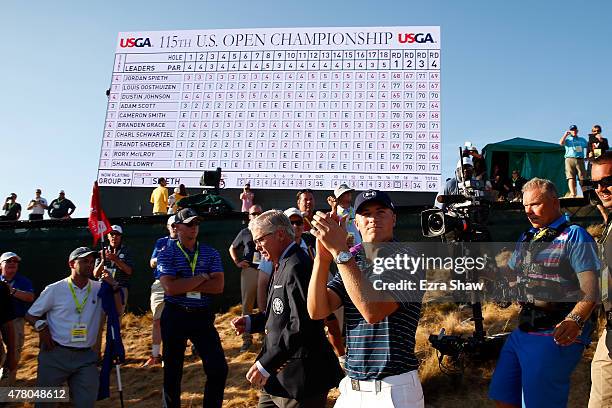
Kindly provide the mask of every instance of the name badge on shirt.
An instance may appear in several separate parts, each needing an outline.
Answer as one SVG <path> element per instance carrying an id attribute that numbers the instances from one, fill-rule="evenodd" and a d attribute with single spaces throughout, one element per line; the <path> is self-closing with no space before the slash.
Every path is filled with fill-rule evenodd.
<path id="1" fill-rule="evenodd" d="M 577 153 L 581 153 L 582 151 L 582 146 L 575 146 L 575 148 L 574 148 Z"/>
<path id="2" fill-rule="evenodd" d="M 187 292 L 186 294 L 187 298 L 194 299 L 201 299 L 201 293 L 199 292 Z"/>
<path id="3" fill-rule="evenodd" d="M 87 325 L 84 323 L 75 323 L 72 328 L 71 331 L 71 342 L 86 342 L 87 340 Z"/>
<path id="4" fill-rule="evenodd" d="M 594 154 L 594 158 L 595 156 L 596 158 L 600 156 L 601 156 L 602 152 L 602 149 L 595 149 L 593 150 Z"/>

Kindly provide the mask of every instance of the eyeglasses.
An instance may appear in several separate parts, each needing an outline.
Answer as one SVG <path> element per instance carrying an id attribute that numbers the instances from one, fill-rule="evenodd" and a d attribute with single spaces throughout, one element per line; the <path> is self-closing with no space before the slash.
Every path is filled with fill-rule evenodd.
<path id="1" fill-rule="evenodd" d="M 612 175 L 603 178 L 599 180 L 592 180 L 591 182 L 594 189 L 598 189 L 601 185 L 602 188 L 607 188 L 611 186 L 612 186 Z"/>
<path id="2" fill-rule="evenodd" d="M 302 220 L 297 220 L 295 221 L 290 221 L 293 226 L 303 226 L 303 224 L 304 224 Z"/>
<path id="3" fill-rule="evenodd" d="M 181 225 L 185 225 L 187 227 L 191 228 L 197 226 L 201 225 L 200 224 L 200 222 L 196 221 L 191 221 L 191 222 L 183 224 Z"/>
<path id="4" fill-rule="evenodd" d="M 111 236 L 117 236 L 121 235 L 120 233 L 116 232 L 112 232 L 108 234 Z"/>
<path id="5" fill-rule="evenodd" d="M 274 233 L 272 232 L 270 232 L 258 238 L 253 240 L 253 241 L 255 244 L 256 245 L 261 245 L 264 238 Z"/>
<path id="6" fill-rule="evenodd" d="M 262 214 L 261 212 L 252 212 L 254 213 L 249 213 L 249 216 L 258 216 Z"/>

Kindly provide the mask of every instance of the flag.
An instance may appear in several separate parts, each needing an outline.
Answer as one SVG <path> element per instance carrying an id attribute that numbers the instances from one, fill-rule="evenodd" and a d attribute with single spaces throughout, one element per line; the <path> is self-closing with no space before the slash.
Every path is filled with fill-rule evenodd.
<path id="1" fill-rule="evenodd" d="M 99 379 L 98 400 L 109 398 L 110 394 L 110 375 L 113 365 L 117 366 L 125 362 L 125 351 L 121 337 L 119 316 L 116 307 L 113 289 L 107 282 L 103 282 L 100 290 L 98 294 L 99 299 L 102 303 L 102 307 L 107 316 L 106 345 L 101 369 Z M 120 394 L 123 389 L 120 384 L 119 388 Z M 117 381 L 121 384 L 120 376 Z M 123 294 L 120 294 L 124 303 Z"/>
<path id="2" fill-rule="evenodd" d="M 100 203 L 98 183 L 94 182 L 91 200 L 90 213 L 88 221 L 88 227 L 94 238 L 93 246 L 95 247 L 99 239 L 111 229 L 110 223 L 101 207 Z"/>

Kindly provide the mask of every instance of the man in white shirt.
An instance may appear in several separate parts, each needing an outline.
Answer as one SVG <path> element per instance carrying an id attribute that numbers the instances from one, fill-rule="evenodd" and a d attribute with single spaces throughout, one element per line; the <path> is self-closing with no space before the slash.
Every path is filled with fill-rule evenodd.
<path id="1" fill-rule="evenodd" d="M 48 203 L 46 199 L 41 196 L 41 189 L 37 189 L 35 193 L 35 197 L 28 203 L 27 210 L 31 211 L 29 215 L 29 220 L 42 220 L 45 211 L 48 207 Z"/>
<path id="2" fill-rule="evenodd" d="M 25 319 L 31 323 L 39 334 L 41 348 L 38 358 L 37 387 L 60 387 L 67 381 L 73 405 L 79 407 L 93 407 L 97 397 L 99 377 L 96 365 L 97 355 L 92 348 L 96 341 L 102 315 L 102 302 L 97 296 L 103 282 L 89 279 L 93 272 L 96 252 L 86 247 L 79 247 L 69 255 L 70 276 L 47 286 L 28 311 Z M 115 300 L 117 307 L 122 304 L 117 283 L 106 273 L 101 278 L 115 288 Z"/>

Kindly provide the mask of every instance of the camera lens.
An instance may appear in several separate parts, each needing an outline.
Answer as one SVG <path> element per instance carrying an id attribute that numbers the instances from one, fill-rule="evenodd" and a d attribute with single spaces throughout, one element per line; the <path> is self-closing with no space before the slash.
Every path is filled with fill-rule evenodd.
<path id="1" fill-rule="evenodd" d="M 439 212 L 440 213 L 435 213 L 430 215 L 428 219 L 428 223 L 430 231 L 433 233 L 439 233 L 443 231 L 444 227 L 444 217 L 443 213 Z"/>

